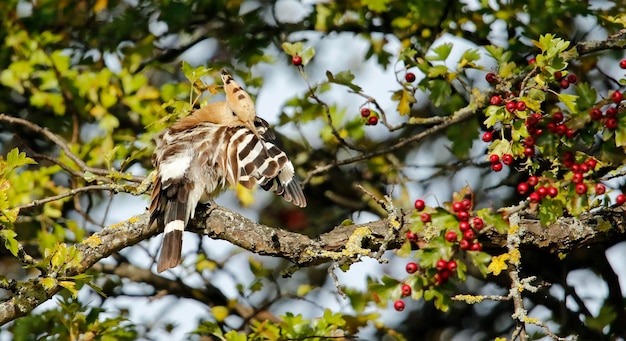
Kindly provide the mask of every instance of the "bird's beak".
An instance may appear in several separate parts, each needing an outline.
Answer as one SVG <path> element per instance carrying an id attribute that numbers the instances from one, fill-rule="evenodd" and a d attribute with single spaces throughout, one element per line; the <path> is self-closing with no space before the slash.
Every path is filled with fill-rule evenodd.
<path id="1" fill-rule="evenodd" d="M 246 127 L 253 132 L 254 135 L 260 140 L 262 140 L 262 138 L 259 133 L 255 126 L 253 121 L 251 122 L 246 122 Z"/>

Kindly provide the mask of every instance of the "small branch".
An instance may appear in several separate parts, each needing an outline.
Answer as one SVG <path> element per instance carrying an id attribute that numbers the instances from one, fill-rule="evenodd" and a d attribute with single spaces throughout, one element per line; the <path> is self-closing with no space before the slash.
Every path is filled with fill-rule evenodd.
<path id="1" fill-rule="evenodd" d="M 360 151 L 364 151 L 363 149 L 356 146 L 350 143 L 343 138 L 334 126 L 332 118 L 328 104 L 323 101 L 316 95 L 307 78 L 301 66 L 298 69 L 309 90 L 310 95 L 309 96 L 313 99 L 320 105 L 324 107 L 324 111 L 329 125 L 331 129 L 333 136 L 342 144 L 348 148 L 354 150 Z"/>
<path id="2" fill-rule="evenodd" d="M 8 122 L 8 123 L 21 125 L 35 132 L 43 135 L 60 148 L 68 158 L 78 166 L 83 172 L 87 172 L 104 177 L 111 175 L 111 171 L 109 170 L 91 167 L 89 166 L 81 159 L 71 151 L 68 144 L 60 137 L 56 135 L 49 130 L 31 122 L 20 118 L 9 116 L 5 114 L 0 114 L 0 121 Z M 144 179 L 141 177 L 131 177 L 129 181 L 136 182 L 140 182 Z"/>
<path id="3" fill-rule="evenodd" d="M 452 116 L 443 118 L 443 122 L 410 137 L 400 140 L 389 147 L 383 148 L 368 152 L 349 158 L 337 161 L 327 165 L 317 167 L 316 169 L 309 172 L 303 182 L 304 186 L 316 175 L 327 171 L 335 167 L 362 161 L 369 159 L 373 157 L 393 152 L 404 147 L 416 142 L 418 142 L 435 133 L 443 130 L 454 124 L 461 122 L 473 116 L 477 112 L 478 108 L 475 104 L 471 104 L 455 112 Z"/>
<path id="4" fill-rule="evenodd" d="M 109 183 L 105 185 L 91 185 L 70 190 L 61 194 L 49 197 L 43 199 L 35 200 L 31 203 L 18 205 L 13 208 L 26 209 L 42 205 L 51 202 L 59 200 L 76 195 L 76 194 L 91 191 L 102 190 L 106 190 L 115 191 Z"/>

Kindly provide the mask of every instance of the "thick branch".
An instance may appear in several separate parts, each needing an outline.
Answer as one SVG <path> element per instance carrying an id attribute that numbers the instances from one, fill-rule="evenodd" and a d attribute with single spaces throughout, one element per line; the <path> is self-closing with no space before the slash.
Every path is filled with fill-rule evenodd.
<path id="1" fill-rule="evenodd" d="M 349 239 L 357 229 L 368 228 L 372 233 L 362 240 L 362 247 L 370 249 L 372 257 L 380 246 L 386 243 L 390 249 L 399 247 L 404 241 L 404 232 L 394 236 L 386 236 L 389 229 L 387 220 L 383 219 L 366 224 L 338 226 L 330 231 L 315 238 L 258 224 L 234 212 L 220 207 L 214 209 L 198 213 L 188 229 L 216 239 L 222 239 L 255 253 L 286 258 L 300 267 L 335 261 L 348 244 Z M 527 218 L 520 221 L 526 232 L 522 237 L 520 248 L 547 248 L 555 252 L 566 252 L 589 245 L 600 243 L 614 243 L 624 239 L 626 235 L 626 219 L 623 208 L 618 207 L 588 215 L 584 215 L 578 220 L 571 218 L 563 218 L 551 226 L 543 227 L 535 220 Z M 157 234 L 156 226 L 148 227 L 148 214 L 147 212 L 120 223 L 104 228 L 82 243 L 75 245 L 83 254 L 81 266 L 68 271 L 65 275 L 72 276 L 84 272 L 102 259 L 128 246 L 132 246 Z M 28 313 L 62 289 L 58 286 L 46 290 L 38 284 L 38 278 L 17 284 L 17 294 L 8 300 L 0 304 L 0 326 Z M 492 231 L 482 236 L 485 244 L 494 247 L 504 247 L 506 243 L 506 235 L 501 235 Z M 405 232 L 410 224 L 410 219 L 406 216 L 402 228 Z"/>

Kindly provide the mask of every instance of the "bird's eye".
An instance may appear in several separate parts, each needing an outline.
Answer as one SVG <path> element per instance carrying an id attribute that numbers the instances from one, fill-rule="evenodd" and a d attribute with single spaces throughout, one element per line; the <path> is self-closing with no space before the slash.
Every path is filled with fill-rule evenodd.
<path id="1" fill-rule="evenodd" d="M 233 116 L 235 116 L 237 115 L 233 112 L 235 111 L 233 111 L 231 112 Z"/>

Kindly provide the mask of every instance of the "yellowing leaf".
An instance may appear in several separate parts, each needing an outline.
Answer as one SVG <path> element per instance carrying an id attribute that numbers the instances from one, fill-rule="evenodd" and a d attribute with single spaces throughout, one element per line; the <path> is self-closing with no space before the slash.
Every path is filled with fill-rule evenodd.
<path id="1" fill-rule="evenodd" d="M 304 285 L 300 285 L 297 290 L 297 295 L 300 297 L 302 297 L 309 293 L 311 291 L 312 287 L 311 285 L 306 285 L 306 284 Z"/>
<path id="2" fill-rule="evenodd" d="M 239 184 L 238 184 L 235 190 L 237 198 L 238 198 L 240 202 L 243 207 L 248 207 L 253 204 L 255 200 L 254 199 L 253 190 L 247 188 Z"/>
<path id="3" fill-rule="evenodd" d="M 53 278 L 49 277 L 45 277 L 40 280 L 40 283 L 44 288 L 49 289 L 53 288 L 56 284 L 56 280 Z"/>
<path id="4" fill-rule="evenodd" d="M 59 281 L 58 284 L 71 292 L 74 298 L 76 297 L 78 292 L 73 281 Z"/>
<path id="5" fill-rule="evenodd" d="M 218 323 L 223 322 L 229 314 L 229 311 L 227 307 L 223 306 L 215 306 L 210 309 L 213 315 L 213 316 Z"/>
<path id="6" fill-rule="evenodd" d="M 411 104 L 416 103 L 415 99 L 409 91 L 403 90 L 401 96 L 397 109 L 401 116 L 402 115 L 406 115 L 410 114 L 411 108 Z"/>

